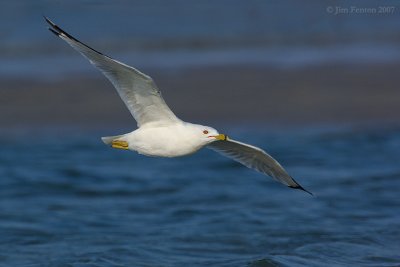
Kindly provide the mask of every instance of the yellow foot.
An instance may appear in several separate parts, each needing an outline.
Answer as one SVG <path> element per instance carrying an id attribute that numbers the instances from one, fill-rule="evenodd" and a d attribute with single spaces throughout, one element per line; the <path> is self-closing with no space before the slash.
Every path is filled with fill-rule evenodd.
<path id="1" fill-rule="evenodd" d="M 112 146 L 113 148 L 122 149 L 128 149 L 129 145 L 128 142 L 120 140 L 115 140 L 113 141 L 112 142 Z"/>

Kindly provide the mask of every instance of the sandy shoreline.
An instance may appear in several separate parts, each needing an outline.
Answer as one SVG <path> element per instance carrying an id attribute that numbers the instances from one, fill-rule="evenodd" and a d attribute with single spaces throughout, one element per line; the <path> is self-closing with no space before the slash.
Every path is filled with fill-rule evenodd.
<path id="1" fill-rule="evenodd" d="M 282 69 L 259 66 L 216 66 L 209 68 L 191 68 L 183 70 L 144 70 L 155 79 L 167 102 L 179 117 L 185 120 L 201 122 L 249 123 L 278 125 L 343 124 L 378 123 L 397 123 L 400 118 L 400 91 L 397 86 L 400 82 L 399 64 L 373 65 L 328 65 L 303 68 Z M 92 127 L 111 125 L 132 125 L 133 120 L 110 83 L 94 71 L 84 78 L 82 74 L 66 75 L 63 80 L 1 79 L 0 100 L 0 121 L 2 128 L 55 126 L 64 125 Z"/>

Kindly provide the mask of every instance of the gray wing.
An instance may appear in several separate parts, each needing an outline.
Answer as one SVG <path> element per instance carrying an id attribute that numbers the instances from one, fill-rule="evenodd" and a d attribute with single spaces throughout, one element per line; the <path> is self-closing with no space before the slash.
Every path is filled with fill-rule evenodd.
<path id="1" fill-rule="evenodd" d="M 244 165 L 249 168 L 254 169 L 273 178 L 279 182 L 286 185 L 291 188 L 304 190 L 312 195 L 313 194 L 306 190 L 293 179 L 277 161 L 263 150 L 257 147 L 253 146 L 237 141 L 227 138 L 226 140 L 222 140 L 213 142 L 207 146 L 209 148 L 218 152 L 223 155 L 232 159 Z"/>
<path id="2" fill-rule="evenodd" d="M 89 60 L 91 64 L 98 68 L 111 82 L 117 90 L 121 98 L 137 122 L 138 127 L 142 126 L 147 123 L 152 123 L 164 125 L 180 121 L 169 108 L 162 97 L 160 92 L 151 77 L 144 74 L 134 68 L 113 59 L 95 50 L 84 44 L 63 30 L 47 18 L 45 17 L 50 26 L 49 30 L 65 41 Z"/>

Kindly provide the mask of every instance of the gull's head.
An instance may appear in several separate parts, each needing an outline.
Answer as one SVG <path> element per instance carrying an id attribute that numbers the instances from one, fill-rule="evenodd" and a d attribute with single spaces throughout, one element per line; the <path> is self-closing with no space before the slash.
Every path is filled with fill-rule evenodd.
<path id="1" fill-rule="evenodd" d="M 196 136 L 201 140 L 204 145 L 211 143 L 215 141 L 222 140 L 227 140 L 227 135 L 223 134 L 221 134 L 215 129 L 209 126 L 195 125 L 194 129 L 195 131 Z"/>

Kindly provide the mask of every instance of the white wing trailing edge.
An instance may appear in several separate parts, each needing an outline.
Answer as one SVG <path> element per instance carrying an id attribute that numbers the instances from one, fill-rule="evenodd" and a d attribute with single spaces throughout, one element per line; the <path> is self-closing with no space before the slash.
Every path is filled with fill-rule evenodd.
<path id="1" fill-rule="evenodd" d="M 162 97 L 160 92 L 152 78 L 132 67 L 111 58 L 92 48 L 81 42 L 66 32 L 46 17 L 44 18 L 50 26 L 49 30 L 62 39 L 89 60 L 91 64 L 97 68 L 107 77 L 117 90 L 121 98 L 137 122 L 138 127 L 148 124 L 157 125 L 166 125 L 180 121 L 169 108 Z"/>
<path id="2" fill-rule="evenodd" d="M 102 138 L 103 142 L 115 148 L 128 149 L 147 155 L 172 157 L 190 154 L 206 145 L 210 148 L 250 168 L 272 177 L 279 182 L 295 189 L 300 189 L 312 195 L 292 178 L 279 163 L 262 149 L 230 139 L 225 134 L 220 134 L 214 129 L 206 126 L 184 123 L 174 115 L 165 102 L 152 78 L 132 67 L 111 58 L 93 49 L 72 36 L 45 17 L 46 22 L 50 25 L 49 30 L 66 42 L 85 57 L 109 79 L 116 89 L 121 98 L 137 122 L 139 129 L 127 134 Z M 160 126 L 165 126 L 162 132 L 160 132 Z M 209 137 L 214 137 L 216 141 L 209 139 Z M 212 132 L 216 132 L 211 136 L 207 136 Z M 134 141 L 130 145 L 130 139 Z M 148 138 L 149 134 L 153 138 Z"/>
<path id="3" fill-rule="evenodd" d="M 305 189 L 293 179 L 277 161 L 263 150 L 257 147 L 253 146 L 237 141 L 231 139 L 227 137 L 223 140 L 216 141 L 208 145 L 207 147 L 248 167 L 273 178 L 279 182 L 286 185 L 291 188 L 298 189 L 302 190 L 312 195 L 313 194 Z"/>

